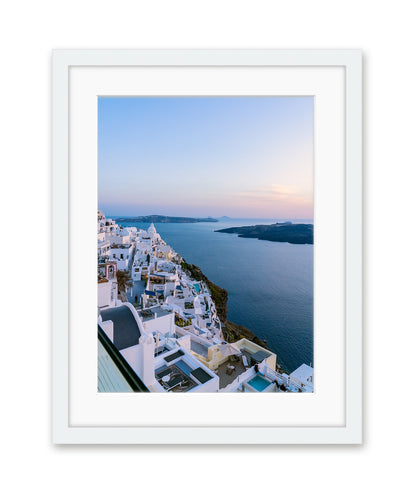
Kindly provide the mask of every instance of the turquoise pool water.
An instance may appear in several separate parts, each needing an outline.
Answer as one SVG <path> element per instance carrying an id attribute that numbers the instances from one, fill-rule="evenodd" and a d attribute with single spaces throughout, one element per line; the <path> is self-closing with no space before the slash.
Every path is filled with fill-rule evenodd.
<path id="1" fill-rule="evenodd" d="M 271 384 L 267 379 L 262 376 L 258 374 L 255 377 L 248 381 L 248 384 L 258 391 L 262 391 L 266 388 Z"/>
<path id="2" fill-rule="evenodd" d="M 194 287 L 198 294 L 200 291 L 200 285 L 198 284 L 194 284 Z"/>

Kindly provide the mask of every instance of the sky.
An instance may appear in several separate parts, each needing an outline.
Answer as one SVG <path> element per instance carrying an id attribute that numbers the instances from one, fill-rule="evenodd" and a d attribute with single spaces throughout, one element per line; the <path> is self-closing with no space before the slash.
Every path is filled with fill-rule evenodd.
<path id="1" fill-rule="evenodd" d="M 98 97 L 98 207 L 108 216 L 135 216 L 155 214 L 171 216 L 253 218 L 288 218 L 313 219 L 313 138 L 314 106 L 313 97 Z"/>

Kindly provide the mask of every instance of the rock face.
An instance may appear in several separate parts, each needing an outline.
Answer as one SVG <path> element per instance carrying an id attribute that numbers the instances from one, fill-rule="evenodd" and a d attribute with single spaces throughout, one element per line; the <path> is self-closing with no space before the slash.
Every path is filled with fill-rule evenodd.
<path id="1" fill-rule="evenodd" d="M 219 221 L 211 217 L 205 218 L 177 217 L 164 216 L 160 215 L 150 215 L 148 216 L 127 217 L 119 218 L 114 219 L 119 223 L 126 223 L 124 224 L 133 223 L 187 223 L 210 222 L 217 222 Z"/>
<path id="2" fill-rule="evenodd" d="M 216 230 L 216 232 L 231 233 L 235 233 L 244 238 L 256 238 L 261 240 L 265 240 L 279 242 L 285 242 L 293 244 L 313 244 L 313 224 L 293 224 L 289 222 L 266 225 L 257 225 L 251 226 L 233 227 Z"/>
<path id="3" fill-rule="evenodd" d="M 267 348 L 267 345 L 256 336 L 252 331 L 245 327 L 234 323 L 227 319 L 228 305 L 228 291 L 211 282 L 202 272 L 200 268 L 195 265 L 189 264 L 183 260 L 181 264 L 183 270 L 189 274 L 194 280 L 203 281 L 207 284 L 216 308 L 218 316 L 225 327 L 223 329 L 227 341 L 234 342 L 242 338 L 246 338 L 263 347 Z"/>
<path id="4" fill-rule="evenodd" d="M 225 331 L 227 338 L 229 342 L 233 342 L 237 341 L 242 338 L 245 338 L 265 348 L 269 348 L 264 341 L 260 340 L 252 331 L 245 327 L 234 323 L 228 320 L 224 322 L 225 327 Z"/>

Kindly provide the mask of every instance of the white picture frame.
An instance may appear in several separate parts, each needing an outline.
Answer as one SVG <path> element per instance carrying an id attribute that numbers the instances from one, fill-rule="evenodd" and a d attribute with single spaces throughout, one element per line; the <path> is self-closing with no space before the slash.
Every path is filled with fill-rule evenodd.
<path id="1" fill-rule="evenodd" d="M 361 52 L 357 50 L 58 50 L 53 53 L 53 384 L 53 442 L 59 444 L 357 444 L 362 442 L 362 155 L 362 95 Z M 252 78 L 253 92 L 282 96 L 280 86 L 299 81 L 299 86 L 287 87 L 292 95 L 316 95 L 313 88 L 319 88 L 316 106 L 315 135 L 316 145 L 315 200 L 319 216 L 316 221 L 319 241 L 315 271 L 323 276 L 315 287 L 319 321 L 324 317 L 320 310 L 328 309 L 318 332 L 317 349 L 321 365 L 327 365 L 319 380 L 319 365 L 315 392 L 298 402 L 281 397 L 278 407 L 266 394 L 256 398 L 255 410 L 247 408 L 248 400 L 233 394 L 209 394 L 210 398 L 198 398 L 198 404 L 207 408 L 200 423 L 184 417 L 193 411 L 183 397 L 134 394 L 135 399 L 125 405 L 122 393 L 112 398 L 83 389 L 94 374 L 96 359 L 90 356 L 96 339 L 96 328 L 90 328 L 90 316 L 83 316 L 77 298 L 82 291 L 76 286 L 78 267 L 82 262 L 78 244 L 96 216 L 96 196 L 90 189 L 96 180 L 94 115 L 97 95 L 130 95 L 135 87 L 135 95 L 169 94 L 169 84 L 172 94 L 188 95 L 193 90 L 179 73 L 197 71 L 205 68 L 214 94 L 251 94 L 248 84 Z M 163 88 L 149 78 L 147 90 L 142 88 L 144 70 L 150 75 L 153 70 L 173 75 L 171 79 L 163 78 Z M 336 341 L 336 351 L 326 346 L 332 324 Z M 333 356 L 338 356 L 333 380 L 327 383 Z M 332 128 L 338 132 L 338 139 L 324 140 Z M 320 259 L 334 263 L 329 271 L 319 264 Z M 277 413 L 303 416 L 285 421 Z M 216 86 L 219 80 L 209 74 L 222 70 L 221 85 Z M 85 298 L 84 305 L 94 311 L 93 299 Z M 96 283 L 94 279 L 85 295 L 91 297 Z M 238 68 L 244 71 L 244 79 L 232 74 Z M 331 192 L 332 174 L 337 185 L 337 193 Z M 88 217 L 83 230 L 77 223 L 84 216 Z M 79 341 L 81 333 L 89 346 L 84 349 Z M 234 405 L 245 418 L 231 414 Z M 223 411 L 226 422 L 213 416 Z M 331 294 L 338 300 L 335 307 L 330 305 Z M 329 289 L 330 278 L 338 292 Z M 149 418 L 140 419 L 149 407 Z M 166 413 L 166 419 L 150 417 Z M 238 87 L 237 82 L 243 80 L 245 87 Z M 195 88 L 195 94 L 208 87 Z M 330 101 L 336 104 L 331 111 Z"/>

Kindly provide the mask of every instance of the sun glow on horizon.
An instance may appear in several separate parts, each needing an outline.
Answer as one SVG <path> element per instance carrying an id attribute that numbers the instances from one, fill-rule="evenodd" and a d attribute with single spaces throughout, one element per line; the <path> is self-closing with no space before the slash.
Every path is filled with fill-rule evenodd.
<path id="1" fill-rule="evenodd" d="M 288 218 L 313 219 L 313 97 L 104 97 L 98 99 L 98 191 L 99 205 L 105 213 L 118 213 L 128 216 L 155 214 L 174 216 L 253 218 Z"/>

